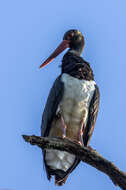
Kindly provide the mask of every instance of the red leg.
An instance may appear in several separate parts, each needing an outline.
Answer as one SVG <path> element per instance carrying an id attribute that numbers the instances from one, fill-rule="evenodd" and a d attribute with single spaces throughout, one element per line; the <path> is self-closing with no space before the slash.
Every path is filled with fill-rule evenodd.
<path id="1" fill-rule="evenodd" d="M 84 128 L 84 124 L 82 120 L 81 122 L 81 126 L 78 132 L 78 143 L 82 146 L 84 146 L 83 142 L 83 138 Z"/>
<path id="2" fill-rule="evenodd" d="M 65 138 L 66 136 L 66 130 L 67 126 L 65 124 L 63 117 L 61 115 L 61 119 L 62 129 L 63 134 L 62 137 Z"/>

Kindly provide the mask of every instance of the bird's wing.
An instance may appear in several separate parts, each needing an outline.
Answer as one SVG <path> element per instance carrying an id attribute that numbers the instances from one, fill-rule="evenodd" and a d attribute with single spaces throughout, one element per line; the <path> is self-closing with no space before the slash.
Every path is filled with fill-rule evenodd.
<path id="1" fill-rule="evenodd" d="M 93 132 L 97 116 L 98 112 L 100 98 L 100 94 L 99 89 L 97 85 L 95 85 L 95 90 L 92 98 L 90 104 L 88 116 L 88 119 L 85 130 L 84 131 L 84 137 L 83 135 L 84 145 L 86 146 L 88 145 Z"/>
<path id="2" fill-rule="evenodd" d="M 57 109 L 59 104 L 62 99 L 64 90 L 64 84 L 61 80 L 61 79 L 60 75 L 55 81 L 50 91 L 45 108 L 43 114 L 42 118 L 41 131 L 41 136 L 48 136 L 50 129 L 52 121 L 54 118 L 56 114 Z M 72 172 L 78 164 L 81 161 L 76 158 L 73 164 L 66 173 L 64 172 L 65 173 L 61 182 L 61 185 L 67 178 L 68 174 Z M 46 172 L 47 174 L 47 178 L 50 179 L 51 177 L 51 172 L 52 170 L 46 165 L 45 158 L 45 150 L 43 150 L 43 158 L 45 165 Z"/>
<path id="3" fill-rule="evenodd" d="M 61 76 L 59 76 L 55 81 L 50 91 L 46 104 L 43 114 L 42 118 L 41 129 L 41 136 L 48 136 L 48 132 L 49 133 L 52 121 L 55 115 L 59 104 L 63 96 L 64 89 L 64 85 L 62 81 L 61 80 Z"/>

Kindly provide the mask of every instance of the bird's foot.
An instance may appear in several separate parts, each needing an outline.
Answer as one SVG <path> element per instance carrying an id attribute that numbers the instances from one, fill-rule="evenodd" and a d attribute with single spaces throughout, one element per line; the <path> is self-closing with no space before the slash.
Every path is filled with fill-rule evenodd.
<path id="1" fill-rule="evenodd" d="M 83 142 L 82 141 L 78 141 L 78 144 L 81 146 L 83 146 Z"/>
<path id="2" fill-rule="evenodd" d="M 76 142 L 74 143 L 81 145 L 79 146 L 84 146 L 83 142 L 80 140 L 73 140 L 73 142 Z"/>
<path id="3" fill-rule="evenodd" d="M 64 133 L 62 136 L 63 139 L 67 137 L 66 136 Z"/>

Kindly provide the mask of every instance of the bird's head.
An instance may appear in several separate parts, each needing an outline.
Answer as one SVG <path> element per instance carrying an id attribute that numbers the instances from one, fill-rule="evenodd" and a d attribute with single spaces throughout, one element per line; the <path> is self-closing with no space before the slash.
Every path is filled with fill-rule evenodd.
<path id="1" fill-rule="evenodd" d="M 75 51 L 79 54 L 81 54 L 83 50 L 84 46 L 84 38 L 81 32 L 77 30 L 71 30 L 67 31 L 64 35 L 63 40 L 61 43 L 52 54 L 48 57 L 46 61 L 43 61 L 45 62 L 41 64 L 40 67 L 41 68 L 48 64 L 63 51 L 67 48 L 71 49 L 69 50 L 73 50 Z"/>
<path id="2" fill-rule="evenodd" d="M 64 35 L 63 40 L 68 40 L 69 42 L 69 47 L 71 50 L 75 50 L 76 51 L 80 54 L 82 53 L 84 46 L 84 38 L 82 34 L 79 30 L 71 30 L 67 31 Z"/>

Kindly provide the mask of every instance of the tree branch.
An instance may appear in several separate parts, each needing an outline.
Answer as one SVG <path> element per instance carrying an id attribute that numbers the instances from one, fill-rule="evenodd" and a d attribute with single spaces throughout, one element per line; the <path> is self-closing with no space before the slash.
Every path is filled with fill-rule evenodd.
<path id="1" fill-rule="evenodd" d="M 36 145 L 42 149 L 56 149 L 66 151 L 75 155 L 81 160 L 94 167 L 104 173 L 107 174 L 115 185 L 118 186 L 124 190 L 126 190 L 126 173 L 122 171 L 121 171 L 111 162 L 104 158 L 98 153 L 94 150 L 90 148 L 85 147 L 81 147 L 81 146 L 67 139 L 57 138 L 52 138 L 33 136 L 35 135 L 31 136 L 23 135 L 24 140 L 27 142 L 28 142 L 33 145 Z"/>

